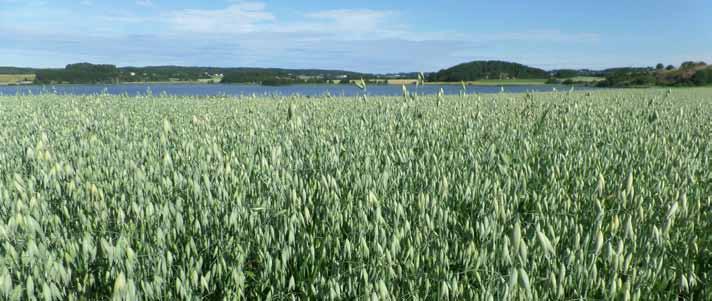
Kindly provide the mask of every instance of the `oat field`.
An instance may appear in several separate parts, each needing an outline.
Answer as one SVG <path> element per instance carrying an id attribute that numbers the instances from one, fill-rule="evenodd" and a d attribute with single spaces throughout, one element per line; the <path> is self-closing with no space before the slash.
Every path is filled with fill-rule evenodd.
<path id="1" fill-rule="evenodd" d="M 0 97 L 0 300 L 430 300 L 712 300 L 712 89 L 648 89 L 520 94 L 346 98 L 234 98 L 224 97 L 15 95 Z"/>

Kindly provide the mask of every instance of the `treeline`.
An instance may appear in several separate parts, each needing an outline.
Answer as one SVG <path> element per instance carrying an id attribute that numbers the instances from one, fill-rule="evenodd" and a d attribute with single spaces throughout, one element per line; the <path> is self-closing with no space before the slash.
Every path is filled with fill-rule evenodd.
<path id="1" fill-rule="evenodd" d="M 20 74 L 35 74 L 36 70 L 37 69 L 28 68 L 8 67 L 4 66 L 0 66 L 0 74 L 11 74 L 15 75 Z"/>
<path id="2" fill-rule="evenodd" d="M 706 69 L 697 71 L 693 76 L 692 79 L 692 84 L 696 85 L 697 86 L 712 85 L 712 68 L 708 68 Z"/>
<path id="3" fill-rule="evenodd" d="M 63 83 L 78 84 L 114 83 L 118 82 L 120 73 L 118 68 L 113 65 L 97 65 L 86 63 L 80 63 L 76 64 L 71 64 L 66 66 L 65 69 L 45 69 L 36 71 L 36 77 L 35 82 L 45 84 Z"/>
<path id="4" fill-rule="evenodd" d="M 549 78 L 550 74 L 546 70 L 531 67 L 516 63 L 500 61 L 474 61 L 467 63 L 461 64 L 438 72 L 429 76 L 428 80 L 438 82 L 475 81 L 489 79 L 540 79 Z"/>
<path id="5" fill-rule="evenodd" d="M 278 69 L 256 69 L 240 68 L 242 69 L 234 70 L 225 73 L 221 83 L 252 83 L 264 85 L 287 85 L 301 83 L 325 83 L 334 77 L 324 73 L 306 72 L 296 72 Z"/>
<path id="6" fill-rule="evenodd" d="M 161 66 L 156 66 L 154 67 L 124 67 L 120 68 L 121 73 L 120 78 L 120 82 L 160 82 L 183 81 L 197 81 L 203 79 L 215 79 L 219 83 L 218 75 L 224 72 L 218 68 L 200 67 Z"/>
<path id="7" fill-rule="evenodd" d="M 374 75 L 338 70 L 303 69 L 251 68 L 182 67 L 178 66 L 132 67 L 125 67 L 119 68 L 113 65 L 99 65 L 87 63 L 69 64 L 63 69 L 40 69 L 1 67 L 0 74 L 5 70 L 6 74 L 33 73 L 37 75 L 35 83 L 40 84 L 98 84 L 142 82 L 189 82 L 236 83 L 254 83 L 268 85 L 276 85 L 298 83 L 322 83 L 337 80 L 345 80 L 361 78 L 372 78 Z"/>
<path id="8" fill-rule="evenodd" d="M 0 74 L 36 74 L 35 84 L 104 84 L 134 82 L 193 82 L 216 83 L 250 83 L 266 85 L 281 85 L 311 83 L 349 83 L 354 80 L 364 79 L 368 83 L 383 83 L 388 79 L 411 79 L 417 77 L 417 73 L 403 73 L 379 75 L 337 70 L 303 69 L 189 67 L 173 66 L 139 67 L 117 67 L 113 65 L 99 65 L 87 63 L 69 64 L 64 69 L 41 69 L 6 67 L 0 67 Z M 712 85 L 712 69 L 703 62 L 685 62 L 678 68 L 668 65 L 659 64 L 655 67 L 633 68 L 614 68 L 597 71 L 585 69 L 563 69 L 548 71 L 516 63 L 497 61 L 476 61 L 462 64 L 434 73 L 426 73 L 426 80 L 432 82 L 451 82 L 484 80 L 535 79 L 548 79 L 548 83 L 569 85 L 580 84 L 594 85 L 602 87 L 690 86 Z"/>
<path id="9" fill-rule="evenodd" d="M 570 79 L 576 77 L 599 77 L 603 75 L 607 70 L 600 71 L 587 69 L 557 69 L 551 71 L 550 74 L 553 78 L 564 79 Z"/>
<path id="10" fill-rule="evenodd" d="M 596 71 L 586 69 L 580 70 L 568 69 L 554 70 L 550 72 L 552 76 L 547 83 L 568 85 L 579 84 L 585 84 L 585 81 L 578 81 L 577 78 L 584 77 L 597 77 L 605 79 L 592 83 L 599 87 L 639 87 L 662 86 L 699 86 L 712 85 L 712 66 L 708 66 L 705 62 L 695 62 L 689 61 L 683 63 L 678 67 L 671 65 L 666 66 L 661 63 L 653 67 L 635 67 L 613 68 Z"/>
<path id="11" fill-rule="evenodd" d="M 605 75 L 605 80 L 598 83 L 597 86 L 602 87 L 638 87 L 661 86 L 701 86 L 712 85 L 712 67 L 703 62 L 685 62 L 678 68 L 671 66 L 663 67 L 663 64 L 659 64 L 654 68 L 626 68 L 612 69 L 609 73 Z"/>

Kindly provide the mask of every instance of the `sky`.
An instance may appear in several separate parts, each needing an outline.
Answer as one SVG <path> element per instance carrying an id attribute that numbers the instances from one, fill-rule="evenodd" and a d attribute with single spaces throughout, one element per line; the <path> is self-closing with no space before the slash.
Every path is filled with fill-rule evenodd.
<path id="1" fill-rule="evenodd" d="M 712 0 L 657 0 L 539 1 L 505 0 L 490 1 L 416 0 L 375 1 L 233 0 L 196 1 L 182 0 L 54 0 L 0 0 L 0 66 L 43 67 L 58 67 L 77 62 L 105 63 L 126 66 L 179 65 L 192 66 L 308 68 L 333 69 L 379 73 L 421 71 L 436 71 L 459 63 L 476 60 L 506 60 L 546 69 L 569 68 L 598 69 L 627 66 L 653 66 L 658 63 L 678 65 L 684 61 L 712 61 Z"/>

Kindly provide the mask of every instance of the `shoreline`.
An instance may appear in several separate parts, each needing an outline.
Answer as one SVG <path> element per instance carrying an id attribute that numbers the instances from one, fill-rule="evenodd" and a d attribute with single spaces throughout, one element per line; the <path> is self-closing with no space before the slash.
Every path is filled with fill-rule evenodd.
<path id="1" fill-rule="evenodd" d="M 11 83 L 0 83 L 0 87 L 17 86 L 15 87 L 32 86 L 103 86 L 126 85 L 215 85 L 234 85 L 257 86 L 271 87 L 294 86 L 349 86 L 354 86 L 354 84 L 313 83 L 299 83 L 283 85 L 264 85 L 253 83 L 209 83 L 193 81 L 174 82 L 168 81 L 158 81 L 154 82 L 131 82 L 109 83 L 95 83 L 79 84 L 65 83 L 59 84 Z M 554 84 L 538 81 L 525 82 L 464 82 L 467 87 L 490 87 L 533 86 L 570 86 L 572 85 Z M 414 86 L 416 83 L 367 83 L 368 86 Z M 424 86 L 435 86 L 439 85 L 448 86 L 461 86 L 462 82 L 425 82 Z M 572 86 L 591 86 L 584 84 L 575 84 Z"/>

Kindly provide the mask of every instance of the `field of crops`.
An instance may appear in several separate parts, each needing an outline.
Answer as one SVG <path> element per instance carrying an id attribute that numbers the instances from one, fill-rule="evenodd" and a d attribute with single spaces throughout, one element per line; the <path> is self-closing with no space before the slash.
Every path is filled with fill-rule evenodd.
<path id="1" fill-rule="evenodd" d="M 712 89 L 650 90 L 559 93 L 407 97 L 331 98 L 207 98 L 37 95 L 0 97 L 0 299 L 21 300 L 185 299 L 232 300 L 352 299 L 395 300 L 712 300 Z"/>
<path id="2" fill-rule="evenodd" d="M 33 74 L 0 74 L 0 85 L 15 84 L 25 82 L 30 82 L 34 81 L 36 76 Z"/>

